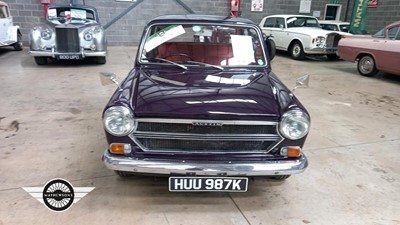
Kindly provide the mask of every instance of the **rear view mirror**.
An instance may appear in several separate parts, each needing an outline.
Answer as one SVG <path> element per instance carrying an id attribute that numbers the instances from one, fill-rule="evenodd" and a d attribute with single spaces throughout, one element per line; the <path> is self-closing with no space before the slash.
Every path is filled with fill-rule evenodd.
<path id="1" fill-rule="evenodd" d="M 118 86 L 120 91 L 122 90 L 122 89 L 119 84 L 116 77 L 116 74 L 107 72 L 100 72 L 100 79 L 101 83 L 103 86 L 111 84 L 113 84 L 113 83 L 117 85 Z"/>
<path id="2" fill-rule="evenodd" d="M 303 75 L 305 76 L 299 77 L 296 81 L 296 86 L 293 88 L 292 93 L 298 88 L 301 87 L 308 87 L 309 85 L 309 75 Z"/>

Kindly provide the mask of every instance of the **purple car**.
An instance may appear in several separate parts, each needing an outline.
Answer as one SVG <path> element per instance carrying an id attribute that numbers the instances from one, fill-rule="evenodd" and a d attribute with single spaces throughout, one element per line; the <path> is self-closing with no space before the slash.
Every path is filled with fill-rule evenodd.
<path id="1" fill-rule="evenodd" d="M 121 176 L 136 174 L 169 175 L 169 191 L 228 191 L 239 192 L 247 190 L 249 176 L 266 176 L 282 180 L 305 170 L 308 164 L 307 159 L 302 151 L 310 126 L 310 117 L 307 111 L 293 94 L 272 71 L 268 54 L 267 41 L 258 25 L 247 19 L 216 16 L 192 15 L 169 15 L 155 18 L 146 26 L 138 49 L 134 67 L 125 79 L 119 85 L 113 74 L 103 73 L 119 86 L 106 106 L 103 115 L 106 138 L 109 144 L 103 155 L 103 161 L 106 166 Z M 308 84 L 308 76 L 298 79 L 296 88 Z"/>

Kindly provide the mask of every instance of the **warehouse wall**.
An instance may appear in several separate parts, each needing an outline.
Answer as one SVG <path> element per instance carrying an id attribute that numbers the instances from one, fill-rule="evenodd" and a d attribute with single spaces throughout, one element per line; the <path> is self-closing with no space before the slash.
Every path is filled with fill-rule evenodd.
<path id="1" fill-rule="evenodd" d="M 144 1 L 114 24 L 107 29 L 107 34 L 109 45 L 135 45 L 139 42 L 143 28 L 147 22 L 158 15 L 171 14 L 186 14 L 188 12 L 174 0 L 144 0 Z M 20 24 L 24 39 L 26 45 L 29 30 L 35 25 L 44 22 L 43 17 L 43 6 L 39 4 L 40 0 L 2 0 L 9 4 L 14 20 L 15 24 Z M 265 16 L 276 14 L 299 14 L 300 0 L 264 0 L 264 8 L 263 12 L 250 12 L 251 0 L 241 0 L 241 17 L 248 18 L 257 23 Z M 378 8 L 369 8 L 367 29 L 372 33 L 374 33 L 389 23 L 400 19 L 400 0 L 380 0 Z M 181 0 L 198 14 L 229 15 L 229 1 L 225 0 Z M 134 3 L 131 2 L 117 2 L 114 0 L 86 0 L 86 4 L 94 6 L 98 9 L 101 21 L 104 25 Z M 341 20 L 345 20 L 347 10 L 347 22 L 351 19 L 353 5 L 355 0 L 334 0 L 336 2 L 342 5 Z M 333 2 L 333 0 L 312 0 L 311 11 L 310 15 L 315 11 L 319 11 L 324 15 L 325 4 Z M 69 3 L 69 0 L 52 0 L 53 3 Z M 345 10 L 348 4 L 350 9 Z M 82 3 L 82 0 L 77 1 Z"/>

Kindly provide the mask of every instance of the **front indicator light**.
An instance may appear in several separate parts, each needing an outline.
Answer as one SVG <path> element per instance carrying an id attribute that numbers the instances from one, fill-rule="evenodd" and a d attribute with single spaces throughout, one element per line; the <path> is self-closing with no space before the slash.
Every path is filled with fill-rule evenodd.
<path id="1" fill-rule="evenodd" d="M 130 144 L 118 143 L 114 143 L 110 144 L 110 152 L 114 154 L 127 154 L 131 153 L 131 151 L 132 149 Z"/>
<path id="2" fill-rule="evenodd" d="M 281 148 L 281 152 L 280 152 L 282 156 L 291 157 L 299 157 L 301 153 L 301 148 L 298 146 L 291 146 L 289 147 L 285 147 Z"/>

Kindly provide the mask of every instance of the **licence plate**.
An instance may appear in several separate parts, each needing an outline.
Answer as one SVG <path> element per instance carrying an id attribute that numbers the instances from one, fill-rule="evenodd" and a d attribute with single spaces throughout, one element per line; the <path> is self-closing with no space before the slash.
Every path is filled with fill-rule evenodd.
<path id="1" fill-rule="evenodd" d="M 169 177 L 169 191 L 174 192 L 198 192 L 196 191 L 203 192 L 246 192 L 248 187 L 248 178 L 230 177 Z"/>
<path id="2" fill-rule="evenodd" d="M 77 54 L 72 54 L 74 55 L 59 55 L 58 54 L 57 59 L 64 60 L 80 60 L 81 58 L 81 56 Z"/>

